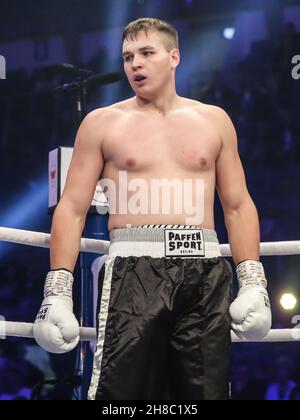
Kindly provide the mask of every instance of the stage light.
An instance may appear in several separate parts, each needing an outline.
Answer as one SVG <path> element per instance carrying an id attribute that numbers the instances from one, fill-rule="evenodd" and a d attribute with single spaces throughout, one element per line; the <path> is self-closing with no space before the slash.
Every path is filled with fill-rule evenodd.
<path id="1" fill-rule="evenodd" d="M 291 293 L 287 293 L 283 294 L 280 301 L 282 308 L 288 311 L 289 310 L 293 310 L 296 306 L 298 302 L 297 301 L 296 297 Z"/>
<path id="2" fill-rule="evenodd" d="M 233 27 L 226 27 L 223 31 L 223 37 L 228 40 L 232 40 L 234 37 L 236 29 Z"/>
<path id="3" fill-rule="evenodd" d="M 13 228 L 31 230 L 29 229 L 34 229 L 47 212 L 48 200 L 48 177 L 43 177 L 35 182 L 33 185 L 21 194 L 19 193 L 6 211 L 4 213 L 0 213 L 0 226 L 3 227 Z M 0 242 L 0 256 L 3 257 L 6 252 L 14 246 L 4 242 Z"/>

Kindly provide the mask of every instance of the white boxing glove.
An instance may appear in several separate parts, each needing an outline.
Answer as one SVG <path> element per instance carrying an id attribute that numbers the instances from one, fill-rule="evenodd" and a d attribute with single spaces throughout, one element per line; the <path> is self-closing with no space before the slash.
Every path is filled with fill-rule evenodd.
<path id="1" fill-rule="evenodd" d="M 232 328 L 237 335 L 243 340 L 247 340 L 254 341 L 263 339 L 270 331 L 272 324 L 272 319 L 271 308 L 269 298 L 267 291 L 267 282 L 262 264 L 258 261 L 251 260 L 247 260 L 240 263 L 237 267 L 237 273 L 240 289 L 237 299 L 232 304 L 230 308 L 230 313 L 232 320 Z"/>
<path id="2" fill-rule="evenodd" d="M 44 291 L 44 300 L 35 321 L 33 328 L 34 336 L 36 341 L 42 348 L 51 353 L 60 354 L 72 351 L 78 345 L 79 339 L 79 325 L 73 312 L 72 289 L 74 279 L 72 273 L 64 269 L 54 270 L 49 272 L 46 279 Z"/>

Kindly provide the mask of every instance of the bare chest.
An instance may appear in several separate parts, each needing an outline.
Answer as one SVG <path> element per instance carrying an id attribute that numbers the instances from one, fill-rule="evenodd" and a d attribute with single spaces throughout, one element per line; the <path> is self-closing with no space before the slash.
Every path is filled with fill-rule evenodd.
<path id="1" fill-rule="evenodd" d="M 179 116 L 171 119 L 165 120 L 158 118 L 128 118 L 120 120 L 112 127 L 108 130 L 103 147 L 104 162 L 113 164 L 114 167 L 120 170 L 143 172 L 154 170 L 162 172 L 172 168 L 176 170 L 180 169 L 189 172 L 208 171 L 213 169 L 220 149 L 220 140 L 219 135 L 209 122 L 202 119 L 191 118 Z"/>

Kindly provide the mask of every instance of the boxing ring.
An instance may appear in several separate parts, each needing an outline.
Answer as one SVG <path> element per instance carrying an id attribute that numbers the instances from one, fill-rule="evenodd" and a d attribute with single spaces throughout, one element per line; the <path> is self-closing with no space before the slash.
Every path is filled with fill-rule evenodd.
<path id="1" fill-rule="evenodd" d="M 45 248 L 49 248 L 50 244 L 50 234 L 14 229 L 0 227 L 0 241 L 8 242 L 12 243 Z M 281 242 L 268 242 L 260 244 L 261 256 L 283 256 L 300 255 L 300 241 L 283 241 Z M 33 324 L 18 322 L 3 321 L 0 321 L 0 337 L 4 338 L 7 337 L 34 338 L 33 331 Z M 262 340 L 258 342 L 272 343 L 279 342 L 289 342 L 300 341 L 300 326 L 296 326 L 292 329 L 285 329 L 271 330 L 267 336 Z M 92 239 L 81 238 L 80 252 L 99 254 L 107 254 L 109 246 L 109 241 L 105 241 Z M 88 342 L 96 341 L 96 330 L 93 328 L 80 328 L 80 340 Z M 221 252 L 223 257 L 231 257 L 230 247 L 227 243 L 221 246 Z M 257 342 L 248 340 L 246 341 L 242 340 L 232 331 L 232 343 Z"/>

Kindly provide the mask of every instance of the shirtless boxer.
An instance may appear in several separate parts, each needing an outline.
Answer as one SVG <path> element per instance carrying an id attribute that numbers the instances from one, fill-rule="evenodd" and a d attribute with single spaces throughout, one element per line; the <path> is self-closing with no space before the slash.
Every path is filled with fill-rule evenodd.
<path id="1" fill-rule="evenodd" d="M 235 130 L 227 114 L 219 108 L 181 97 L 176 93 L 175 75 L 180 59 L 177 31 L 168 23 L 154 19 L 140 19 L 125 27 L 123 38 L 124 69 L 135 97 L 92 112 L 86 117 L 78 131 L 65 189 L 53 219 L 51 242 L 51 268 L 45 284 L 45 298 L 33 328 L 39 344 L 52 353 L 62 353 L 72 350 L 79 342 L 79 326 L 73 314 L 72 294 L 73 272 L 78 256 L 80 240 L 88 211 L 99 178 L 111 180 L 116 187 L 113 206 L 117 210 L 110 213 L 109 224 L 111 243 L 108 257 L 100 275 L 102 290 L 98 323 L 98 341 L 89 398 L 103 400 L 167 399 L 194 400 L 228 398 L 228 373 L 230 342 L 230 324 L 241 338 L 262 339 L 271 329 L 271 314 L 264 271 L 259 259 L 259 223 L 256 208 L 248 192 L 238 152 Z M 134 191 L 125 188 L 119 177 L 121 171 L 130 181 L 141 180 L 149 187 L 153 179 L 202 181 L 202 194 L 183 195 L 184 199 L 202 206 L 201 218 L 190 223 L 190 211 L 175 212 L 175 195 L 169 213 L 163 211 L 164 195 L 157 207 L 153 205 L 149 191 L 145 190 L 143 198 L 149 199 L 147 211 L 119 211 L 122 205 L 133 197 Z M 230 296 L 232 272 L 229 263 L 222 258 L 214 226 L 214 200 L 215 188 L 220 196 L 233 258 L 236 265 L 240 289 L 239 295 L 232 305 Z"/>

